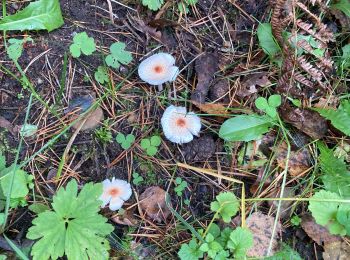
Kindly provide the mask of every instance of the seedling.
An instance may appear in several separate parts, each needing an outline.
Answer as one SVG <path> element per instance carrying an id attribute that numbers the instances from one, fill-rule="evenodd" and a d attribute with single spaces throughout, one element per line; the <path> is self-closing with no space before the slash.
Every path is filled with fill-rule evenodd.
<path id="1" fill-rule="evenodd" d="M 113 138 L 112 134 L 108 127 L 108 120 L 105 120 L 102 127 L 99 128 L 95 130 L 95 136 L 103 143 L 108 143 L 112 142 Z"/>
<path id="2" fill-rule="evenodd" d="M 133 134 L 129 134 L 125 136 L 124 134 L 120 133 L 118 133 L 117 137 L 116 135 L 116 140 L 121 146 L 124 150 L 126 150 L 130 148 L 134 142 L 135 140 L 135 136 Z"/>
<path id="3" fill-rule="evenodd" d="M 181 197 L 184 190 L 187 188 L 188 184 L 187 182 L 183 180 L 179 177 L 178 176 L 175 180 L 175 182 L 177 185 L 174 190 L 179 197 Z"/>
<path id="4" fill-rule="evenodd" d="M 145 6 L 146 6 L 151 10 L 155 11 L 159 10 L 162 5 L 164 2 L 164 0 L 142 0 L 142 4 Z"/>
<path id="5" fill-rule="evenodd" d="M 140 144 L 142 148 L 142 149 L 146 151 L 147 155 L 152 156 L 154 156 L 158 151 L 158 146 L 160 146 L 161 142 L 161 138 L 158 136 L 151 136 L 153 137 L 149 138 L 142 139 Z"/>
<path id="6" fill-rule="evenodd" d="M 276 118 L 277 116 L 277 109 L 275 109 L 281 105 L 281 96 L 279 95 L 271 95 L 268 99 L 268 101 L 266 98 L 262 97 L 257 98 L 255 102 L 256 107 L 260 110 L 264 111 L 266 114 L 272 118 Z"/>
<path id="7" fill-rule="evenodd" d="M 104 84 L 104 83 L 109 81 L 108 72 L 107 73 L 107 68 L 103 66 L 99 66 L 97 69 L 97 70 L 94 74 L 95 80 L 99 82 L 100 84 Z"/>
<path id="8" fill-rule="evenodd" d="M 301 223 L 301 218 L 298 216 L 296 215 L 292 217 L 291 220 L 291 224 L 294 226 L 299 226 Z"/>
<path id="9" fill-rule="evenodd" d="M 70 52 L 74 58 L 77 58 L 81 56 L 81 52 L 82 53 L 85 55 L 91 55 L 96 49 L 94 38 L 88 36 L 86 32 L 80 32 L 82 33 L 77 33 L 73 38 L 73 42 L 70 46 Z"/>
<path id="10" fill-rule="evenodd" d="M 21 40 L 13 38 L 9 39 L 8 41 L 9 45 L 7 49 L 7 53 L 10 59 L 14 61 L 16 63 L 21 56 L 23 51 L 23 44 L 29 41 L 33 42 L 32 38 L 28 37 L 26 37 Z"/>
<path id="11" fill-rule="evenodd" d="M 124 44 L 126 43 L 118 42 L 117 43 L 113 43 L 110 47 L 110 52 L 111 52 L 105 59 L 107 65 L 116 69 L 118 69 L 119 68 L 121 64 L 127 65 L 128 64 L 132 61 L 132 56 L 130 52 L 125 50 L 126 45 Z"/>
<path id="12" fill-rule="evenodd" d="M 144 180 L 144 178 L 136 172 L 135 172 L 132 174 L 133 178 L 133 184 L 137 186 L 141 184 Z"/>

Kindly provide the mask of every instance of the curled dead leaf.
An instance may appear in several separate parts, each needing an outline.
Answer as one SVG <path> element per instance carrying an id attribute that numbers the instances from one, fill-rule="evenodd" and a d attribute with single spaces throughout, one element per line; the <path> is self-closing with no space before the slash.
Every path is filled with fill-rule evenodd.
<path id="1" fill-rule="evenodd" d="M 150 220 L 159 222 L 164 221 L 165 221 L 170 214 L 171 213 L 166 204 L 165 200 L 166 192 L 161 188 L 157 186 L 152 186 L 148 188 L 140 195 L 139 199 L 139 203 L 140 207 L 143 212 Z"/>
<path id="2" fill-rule="evenodd" d="M 118 224 L 122 225 L 133 226 L 137 225 L 138 221 L 133 217 L 133 215 L 132 211 L 128 210 L 127 210 L 121 215 L 117 214 L 111 217 L 112 221 Z"/>
<path id="3" fill-rule="evenodd" d="M 193 104 L 201 110 L 201 111 L 211 115 L 215 115 L 220 117 L 229 118 L 230 113 L 228 112 L 227 107 L 224 106 L 224 104 L 216 103 L 201 103 L 194 101 L 192 101 Z"/>
<path id="4" fill-rule="evenodd" d="M 325 260 L 335 260 L 333 259 L 342 260 L 346 260 L 350 259 L 350 247 L 348 243 L 344 241 L 339 241 L 331 243 L 325 245 L 324 248 L 325 252 L 322 255 L 324 259 Z"/>
<path id="5" fill-rule="evenodd" d="M 331 235 L 328 230 L 324 227 L 316 223 L 314 219 L 311 215 L 306 214 L 302 217 L 301 226 L 310 238 L 319 245 L 327 244 L 331 244 L 338 241 L 341 241 L 341 238 L 339 236 Z"/>
<path id="6" fill-rule="evenodd" d="M 242 98 L 249 96 L 257 92 L 259 87 L 264 87 L 270 85 L 271 83 L 268 78 L 268 73 L 266 72 L 261 72 L 254 74 L 245 76 L 237 90 L 236 95 Z"/>
<path id="7" fill-rule="evenodd" d="M 267 256 L 267 253 L 272 235 L 272 231 L 274 226 L 275 219 L 271 216 L 266 215 L 260 212 L 255 212 L 247 218 L 246 224 L 248 228 L 252 231 L 253 235 L 254 242 L 254 246 L 248 250 L 247 255 L 249 257 L 262 257 Z M 279 235 L 282 229 L 281 224 L 278 222 L 273 239 L 272 244 L 272 250 L 268 256 L 273 255 L 278 249 L 278 243 Z"/>

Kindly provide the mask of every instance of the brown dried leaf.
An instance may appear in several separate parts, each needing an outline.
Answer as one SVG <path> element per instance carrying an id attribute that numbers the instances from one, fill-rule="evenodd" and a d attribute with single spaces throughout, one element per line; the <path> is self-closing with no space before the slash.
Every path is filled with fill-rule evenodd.
<path id="1" fill-rule="evenodd" d="M 218 71 L 219 69 L 219 65 L 218 67 L 219 62 L 218 55 L 217 53 L 205 53 L 199 57 L 196 61 L 195 68 L 197 74 L 198 80 L 198 82 L 196 88 L 192 94 L 192 98 L 191 96 L 192 101 L 195 101 L 199 103 L 204 103 L 208 93 L 210 84 L 214 77 L 214 73 Z"/>
<path id="2" fill-rule="evenodd" d="M 195 101 L 192 101 L 192 103 L 196 106 L 202 111 L 208 114 L 216 115 L 222 117 L 228 118 L 230 114 L 227 110 L 227 108 L 223 105 L 225 104 L 215 103 L 217 104 L 209 103 L 199 103 Z"/>
<path id="3" fill-rule="evenodd" d="M 292 210 L 293 201 L 282 201 L 281 204 L 280 215 L 281 219 L 285 219 L 289 218 L 290 214 Z M 295 189 L 294 189 L 290 187 L 285 187 L 284 192 L 282 197 L 285 198 L 290 198 L 295 196 Z M 278 206 L 279 202 L 280 201 L 274 200 L 276 201 L 271 201 L 268 203 L 272 208 L 276 210 Z M 280 191 L 275 191 L 273 197 L 279 198 L 280 196 Z"/>
<path id="4" fill-rule="evenodd" d="M 323 137 L 326 133 L 328 129 L 327 121 L 316 112 L 310 110 L 298 108 L 293 108 L 289 106 L 285 106 L 281 108 L 281 116 L 286 122 L 291 124 L 298 129 L 314 139 L 319 139 Z"/>
<path id="5" fill-rule="evenodd" d="M 322 255 L 324 259 L 325 260 L 346 260 L 350 259 L 350 247 L 348 243 L 344 241 L 340 242 L 341 241 L 337 241 L 337 242 L 326 244 L 324 247 L 325 252 Z"/>
<path id="6" fill-rule="evenodd" d="M 16 133 L 14 130 L 15 128 L 13 124 L 5 118 L 1 116 L 0 117 L 0 128 L 4 128 L 8 130 L 12 135 L 15 135 Z"/>
<path id="7" fill-rule="evenodd" d="M 248 250 L 247 255 L 249 257 L 262 257 L 267 256 L 267 253 L 272 235 L 272 231 L 274 226 L 275 219 L 272 217 L 264 214 L 260 212 L 255 212 L 247 218 L 246 225 L 253 233 L 254 245 L 251 249 Z M 282 229 L 281 224 L 278 222 L 273 239 L 272 245 L 272 249 L 269 256 L 273 255 L 278 249 L 278 243 L 279 235 Z"/>
<path id="8" fill-rule="evenodd" d="M 209 97 L 210 99 L 215 102 L 219 101 L 225 103 L 229 103 L 230 99 L 228 93 L 230 91 L 230 87 L 229 82 L 227 79 L 221 79 L 219 80 L 214 82 L 213 86 L 211 88 L 210 86 Z"/>
<path id="9" fill-rule="evenodd" d="M 305 214 L 302 218 L 301 226 L 310 238 L 319 245 L 321 246 L 324 244 L 331 244 L 338 241 L 341 241 L 341 238 L 339 236 L 331 235 L 326 228 L 316 223 L 314 219 L 311 215 Z"/>
<path id="10" fill-rule="evenodd" d="M 268 72 L 260 72 L 255 74 L 249 75 L 244 77 L 239 88 L 236 93 L 239 97 L 243 98 L 251 95 L 257 92 L 257 87 L 264 87 L 271 84 L 267 76 Z"/>
<path id="11" fill-rule="evenodd" d="M 99 107 L 98 108 L 92 111 L 87 114 L 81 119 L 72 126 L 73 129 L 78 129 L 82 124 L 81 131 L 90 130 L 91 130 L 97 127 L 104 118 L 103 110 Z"/>
<path id="12" fill-rule="evenodd" d="M 294 177 L 299 175 L 303 173 L 305 174 L 308 169 L 310 168 L 311 156 L 308 150 L 304 148 L 301 149 L 296 151 L 291 151 L 290 154 L 288 165 L 288 171 L 290 175 Z M 277 157 L 276 159 L 279 167 L 283 168 L 284 170 L 286 165 L 287 151 L 287 147 L 286 143 L 282 143 L 277 147 L 276 151 Z"/>
<path id="13" fill-rule="evenodd" d="M 118 214 L 115 215 L 110 219 L 114 222 L 121 225 L 133 226 L 137 225 L 138 221 L 134 218 L 133 214 L 130 210 L 126 210 L 122 215 L 118 215 Z"/>
<path id="14" fill-rule="evenodd" d="M 165 198 L 166 192 L 161 188 L 157 186 L 152 186 L 148 188 L 140 195 L 139 199 L 140 201 L 140 207 L 142 210 L 150 220 L 153 220 L 158 222 L 165 221 L 170 214 L 171 213 L 167 206 L 166 205 Z"/>

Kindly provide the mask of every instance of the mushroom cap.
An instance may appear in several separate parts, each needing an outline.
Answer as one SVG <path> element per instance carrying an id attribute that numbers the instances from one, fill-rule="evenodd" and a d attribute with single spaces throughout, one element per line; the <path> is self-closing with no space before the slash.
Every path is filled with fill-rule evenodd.
<path id="1" fill-rule="evenodd" d="M 105 207 L 108 203 L 109 205 L 110 210 L 114 211 L 120 209 L 125 201 L 126 201 L 131 197 L 132 193 L 131 187 L 129 183 L 123 180 L 117 179 L 113 177 L 111 182 L 108 178 L 102 182 L 103 186 L 103 193 L 100 197 L 100 200 L 102 200 L 102 207 Z"/>
<path id="2" fill-rule="evenodd" d="M 191 112 L 187 113 L 186 107 L 178 107 L 171 105 L 165 111 L 161 119 L 161 123 L 165 137 L 172 142 L 180 144 L 187 143 L 193 140 L 193 135 L 198 136 L 201 128 L 201 122 L 199 117 L 195 113 Z"/>
<path id="3" fill-rule="evenodd" d="M 167 53 L 158 53 L 151 56 L 144 60 L 139 64 L 138 71 L 139 77 L 144 81 L 152 85 L 159 85 L 169 81 L 170 82 L 175 80 L 179 73 L 179 68 L 176 66 L 174 66 L 175 62 L 175 58 L 171 55 Z"/>

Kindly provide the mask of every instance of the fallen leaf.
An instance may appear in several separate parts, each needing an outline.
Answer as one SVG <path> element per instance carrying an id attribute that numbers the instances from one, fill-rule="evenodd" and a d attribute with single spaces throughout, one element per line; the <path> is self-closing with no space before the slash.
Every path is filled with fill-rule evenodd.
<path id="1" fill-rule="evenodd" d="M 166 192 L 161 188 L 157 186 L 152 186 L 148 188 L 140 195 L 139 199 L 140 201 L 139 203 L 140 207 L 149 219 L 153 220 L 158 222 L 165 221 L 170 214 L 171 213 L 167 206 L 166 205 L 165 198 Z"/>
<path id="2" fill-rule="evenodd" d="M 167 27 L 174 27 L 179 25 L 178 23 L 168 19 L 160 18 L 161 19 L 156 19 L 149 22 L 148 23 L 149 26 L 160 29 L 163 29 Z"/>
<path id="3" fill-rule="evenodd" d="M 218 103 L 201 103 L 194 101 L 192 101 L 193 104 L 198 107 L 201 111 L 206 113 L 210 115 L 214 115 L 226 118 L 228 118 L 230 117 L 230 113 L 227 111 L 227 107 L 224 106 L 224 104 Z"/>
<path id="4" fill-rule="evenodd" d="M 282 219 L 286 219 L 290 217 L 290 214 L 292 210 L 291 206 L 292 206 L 294 202 L 292 201 L 282 201 L 281 203 L 280 214 L 280 218 Z M 291 198 L 295 196 L 295 189 L 294 189 L 290 187 L 285 187 L 284 192 L 282 198 Z M 274 201 L 269 201 L 268 203 L 273 209 L 277 209 L 279 203 L 280 202 L 276 200 Z M 280 198 L 280 190 L 279 192 L 275 192 L 275 196 L 274 194 L 273 197 Z"/>
<path id="5" fill-rule="evenodd" d="M 245 76 L 237 90 L 236 95 L 242 98 L 249 96 L 257 92 L 258 91 L 258 87 L 264 87 L 269 85 L 272 84 L 269 80 L 267 75 L 269 74 L 266 72 L 261 72 L 254 74 Z"/>
<path id="6" fill-rule="evenodd" d="M 5 118 L 1 116 L 0 117 L 0 128 L 4 128 L 8 130 L 12 135 L 15 135 L 16 133 L 14 130 L 15 128 L 12 123 Z"/>
<path id="7" fill-rule="evenodd" d="M 118 224 L 122 225 L 133 226 L 137 225 L 138 221 L 135 219 L 131 210 L 125 210 L 122 215 L 117 214 L 111 217 L 112 221 Z"/>
<path id="8" fill-rule="evenodd" d="M 230 98 L 228 94 L 230 90 L 230 88 L 229 81 L 226 79 L 221 79 L 219 80 L 214 82 L 213 86 L 211 86 L 209 92 L 209 96 L 210 100 L 215 101 L 215 102 L 219 101 L 223 103 L 228 103 L 230 102 Z"/>
<path id="9" fill-rule="evenodd" d="M 346 260 L 350 259 L 350 247 L 348 243 L 344 241 L 337 241 L 337 242 L 326 244 L 324 247 L 325 253 L 324 251 L 322 255 L 324 259 L 325 260 Z"/>
<path id="10" fill-rule="evenodd" d="M 288 163 L 288 171 L 290 175 L 294 177 L 299 175 L 303 173 L 305 174 L 308 169 L 310 168 L 311 162 L 311 156 L 307 148 L 303 148 L 295 151 L 291 151 Z M 285 142 L 284 142 L 278 146 L 276 150 L 277 157 L 276 159 L 279 167 L 283 169 L 285 169 L 288 150 L 287 152 L 287 146 Z"/>
<path id="11" fill-rule="evenodd" d="M 205 53 L 199 57 L 196 61 L 195 65 L 195 69 L 197 74 L 198 82 L 196 88 L 192 94 L 192 98 L 191 96 L 192 101 L 195 101 L 199 103 L 204 103 L 208 93 L 209 89 L 209 87 L 213 79 L 214 75 L 214 73 L 218 71 L 219 70 L 218 61 L 219 63 L 218 54 L 216 53 Z"/>
<path id="12" fill-rule="evenodd" d="M 326 228 L 316 223 L 314 219 L 311 215 L 305 214 L 307 215 L 302 216 L 301 226 L 303 229 L 311 239 L 319 245 L 321 246 L 324 244 L 330 244 L 339 241 L 341 241 L 341 238 L 339 236 L 331 235 Z"/>
<path id="13" fill-rule="evenodd" d="M 266 215 L 260 212 L 255 212 L 247 218 L 246 223 L 247 227 L 252 231 L 253 235 L 254 242 L 254 246 L 248 250 L 247 255 L 249 257 L 259 257 L 270 256 L 274 254 L 278 249 L 278 245 L 279 235 L 282 229 L 281 224 L 278 222 L 273 239 L 272 243 L 272 247 L 271 251 L 268 256 L 267 253 L 272 235 L 272 231 L 274 226 L 275 219 L 271 216 Z"/>
<path id="14" fill-rule="evenodd" d="M 328 98 L 323 98 L 321 97 L 318 102 L 313 106 L 316 108 L 335 109 L 337 109 L 337 108 L 339 104 L 339 98 L 336 97 L 336 96 L 332 96 Z"/>
<path id="15" fill-rule="evenodd" d="M 280 114 L 283 120 L 292 125 L 301 131 L 314 139 L 319 139 L 325 136 L 328 130 L 327 121 L 321 116 L 317 112 L 305 109 L 297 108 L 293 108 L 289 106 L 285 106 L 281 108 L 281 112 Z"/>
<path id="16" fill-rule="evenodd" d="M 80 131 L 91 130 L 97 127 L 104 118 L 103 110 L 99 107 L 98 108 L 88 113 L 81 119 L 75 123 L 72 127 L 73 129 L 77 129 L 83 124 Z"/>

